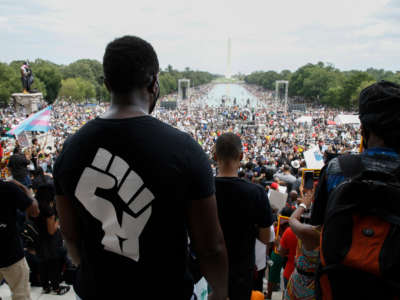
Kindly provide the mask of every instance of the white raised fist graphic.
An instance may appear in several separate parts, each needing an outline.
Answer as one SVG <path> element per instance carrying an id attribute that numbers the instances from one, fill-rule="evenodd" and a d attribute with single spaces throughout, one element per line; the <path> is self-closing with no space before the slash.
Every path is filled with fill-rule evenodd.
<path id="1" fill-rule="evenodd" d="M 154 198 L 153 194 L 144 186 L 141 178 L 134 172 L 124 160 L 117 156 L 115 156 L 103 148 L 99 148 L 94 158 L 91 166 L 85 168 L 81 176 L 75 191 L 75 196 L 92 215 L 102 223 L 102 227 L 105 233 L 102 243 L 106 250 L 128 257 L 136 261 L 139 261 L 139 237 L 150 217 L 152 211 L 150 205 Z"/>

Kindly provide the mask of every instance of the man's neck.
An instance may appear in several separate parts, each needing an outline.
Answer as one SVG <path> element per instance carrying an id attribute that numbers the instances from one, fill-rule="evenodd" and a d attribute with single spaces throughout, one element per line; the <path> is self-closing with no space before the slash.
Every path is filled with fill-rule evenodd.
<path id="1" fill-rule="evenodd" d="M 149 110 L 149 106 L 147 102 L 141 99 L 136 98 L 132 95 L 127 95 L 119 97 L 116 96 L 112 96 L 111 105 L 107 112 L 104 113 L 101 118 L 108 119 L 119 119 L 135 117 L 144 116 L 148 115 Z"/>
<path id="2" fill-rule="evenodd" d="M 385 145 L 384 140 L 375 135 L 376 134 L 371 133 L 368 139 L 368 145 L 367 143 L 368 149 L 377 148 L 389 148 Z"/>
<path id="3" fill-rule="evenodd" d="M 238 177 L 238 170 L 237 163 L 235 162 L 219 162 L 219 166 L 218 173 L 217 177 Z"/>

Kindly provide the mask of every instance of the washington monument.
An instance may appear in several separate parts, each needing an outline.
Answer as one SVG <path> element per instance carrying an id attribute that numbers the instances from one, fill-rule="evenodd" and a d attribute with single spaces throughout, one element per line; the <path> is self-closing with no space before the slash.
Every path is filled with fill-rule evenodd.
<path id="1" fill-rule="evenodd" d="M 229 36 L 227 46 L 227 63 L 226 78 L 231 78 L 231 39 Z"/>

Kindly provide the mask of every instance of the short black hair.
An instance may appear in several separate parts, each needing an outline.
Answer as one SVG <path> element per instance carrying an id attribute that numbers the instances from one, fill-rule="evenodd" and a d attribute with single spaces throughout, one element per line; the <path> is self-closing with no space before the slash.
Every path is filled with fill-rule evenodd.
<path id="1" fill-rule="evenodd" d="M 369 131 L 382 138 L 386 146 L 400 151 L 400 85 L 387 81 L 383 80 L 369 86 L 361 91 L 359 98 L 359 114 L 361 123 L 365 129 L 367 136 Z"/>
<path id="2" fill-rule="evenodd" d="M 111 90 L 115 93 L 128 93 L 136 89 L 145 87 L 151 85 L 159 71 L 159 64 L 156 52 L 154 50 L 151 44 L 140 38 L 135 36 L 124 36 L 114 40 L 107 45 L 103 59 L 103 66 L 104 76 Z"/>
<path id="3" fill-rule="evenodd" d="M 240 137 L 232 133 L 225 133 L 218 137 L 216 144 L 216 155 L 218 160 L 226 161 L 239 159 L 240 155 L 242 152 L 242 145 Z"/>

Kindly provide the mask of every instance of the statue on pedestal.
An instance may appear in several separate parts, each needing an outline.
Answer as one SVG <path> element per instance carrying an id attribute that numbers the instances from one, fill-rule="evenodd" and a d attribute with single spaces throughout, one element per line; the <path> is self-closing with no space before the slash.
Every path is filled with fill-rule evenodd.
<path id="1" fill-rule="evenodd" d="M 34 78 L 33 77 L 32 71 L 27 61 L 25 61 L 21 67 L 20 69 L 21 71 L 21 78 L 23 89 L 23 93 L 26 94 L 30 93 L 31 91 L 31 86 L 33 83 Z"/>
<path id="2" fill-rule="evenodd" d="M 13 101 L 17 111 L 21 111 L 26 114 L 30 114 L 39 110 L 40 104 L 43 100 L 43 95 L 35 89 L 32 89 L 31 87 L 34 81 L 34 79 L 31 68 L 28 62 L 24 61 L 22 66 L 20 67 L 22 87 L 23 87 L 23 93 L 14 93 L 10 96 Z"/>

